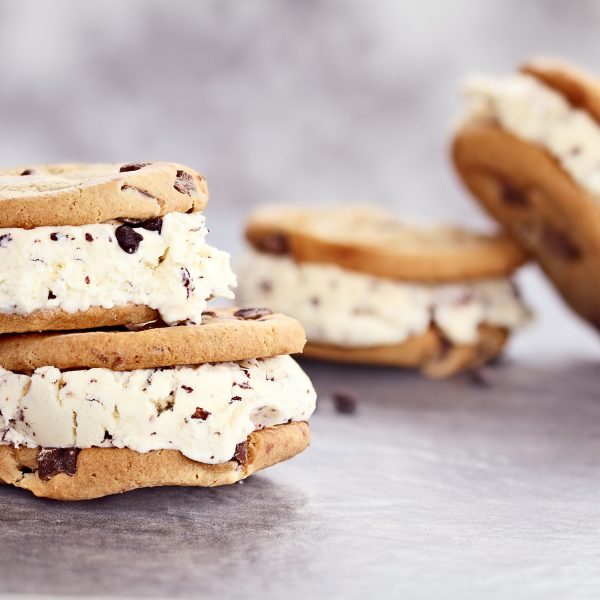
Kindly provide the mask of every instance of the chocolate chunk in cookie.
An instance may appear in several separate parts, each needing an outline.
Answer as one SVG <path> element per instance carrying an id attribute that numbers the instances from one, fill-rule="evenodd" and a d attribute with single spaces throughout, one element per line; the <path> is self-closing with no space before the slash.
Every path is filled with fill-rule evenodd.
<path id="1" fill-rule="evenodd" d="M 77 468 L 77 458 L 80 450 L 76 448 L 55 448 L 53 449 L 41 449 L 38 455 L 38 469 L 37 474 L 42 481 L 48 481 L 55 476 L 61 473 L 71 476 L 75 475 Z"/>

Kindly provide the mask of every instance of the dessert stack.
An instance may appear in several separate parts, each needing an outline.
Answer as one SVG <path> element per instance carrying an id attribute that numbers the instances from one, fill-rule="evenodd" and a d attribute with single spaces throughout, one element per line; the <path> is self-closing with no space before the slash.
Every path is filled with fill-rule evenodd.
<path id="1" fill-rule="evenodd" d="M 185 166 L 157 162 L 120 165 L 67 165 L 39 166 L 0 172 L 0 404 L 0 481 L 29 490 L 38 496 L 66 500 L 88 499 L 142 487 L 166 485 L 212 486 L 236 482 L 259 470 L 296 455 L 309 444 L 308 418 L 315 409 L 315 393 L 310 381 L 289 355 L 302 351 L 306 338 L 298 321 L 264 309 L 240 308 L 206 310 L 212 297 L 232 298 L 236 280 L 229 264 L 229 255 L 208 245 L 204 215 L 208 194 L 204 178 Z"/>

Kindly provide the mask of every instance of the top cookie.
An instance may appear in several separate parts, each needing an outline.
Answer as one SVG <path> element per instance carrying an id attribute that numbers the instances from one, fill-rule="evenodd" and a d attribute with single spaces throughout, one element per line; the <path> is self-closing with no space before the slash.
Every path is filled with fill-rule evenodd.
<path id="1" fill-rule="evenodd" d="M 600 122 L 600 83 L 597 78 L 577 67 L 559 59 L 549 58 L 535 58 L 526 62 L 520 69 L 523 73 L 533 76 L 541 82 L 564 96 L 572 107 L 582 109 L 588 112 L 596 121 Z"/>
<path id="2" fill-rule="evenodd" d="M 189 168 L 173 163 L 155 162 L 124 164 L 66 164 L 34 166 L 0 170 L 0 228 L 32 228 L 42 226 L 79 225 L 98 223 L 118 218 L 147 219 L 163 215 L 169 212 L 190 212 L 202 210 L 208 202 L 208 192 L 205 178 Z"/>
<path id="3" fill-rule="evenodd" d="M 103 330 L 66 333 L 43 333 L 0 336 L 0 367 L 14 372 L 29 373 L 40 367 L 51 365 L 60 369 L 103 368 L 119 371 L 221 362 L 228 362 L 298 353 L 302 351 L 306 341 L 304 331 L 299 321 L 263 308 L 230 308 L 204 312 L 202 325 L 166 326 L 158 320 L 129 330 L 125 327 Z"/>
<path id="4" fill-rule="evenodd" d="M 498 277 L 508 275 L 526 261 L 526 255 L 505 235 L 486 236 L 452 226 L 423 228 L 403 223 L 383 211 L 367 206 L 342 206 L 318 209 L 302 209 L 272 206 L 262 208 L 251 216 L 246 231 L 246 237 L 257 250 L 275 254 L 290 254 L 298 262 L 330 263 L 348 269 L 388 278 L 427 283 L 439 283 Z"/>

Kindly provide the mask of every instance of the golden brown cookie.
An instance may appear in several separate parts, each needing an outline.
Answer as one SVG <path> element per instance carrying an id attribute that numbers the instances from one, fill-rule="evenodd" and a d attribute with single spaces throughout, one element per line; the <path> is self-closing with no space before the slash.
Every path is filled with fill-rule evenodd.
<path id="1" fill-rule="evenodd" d="M 546 149 L 518 138 L 502 129 L 499 124 L 489 119 L 472 118 L 461 125 L 455 135 L 452 146 L 452 154 L 455 166 L 463 182 L 490 215 L 499 221 L 524 250 L 532 254 L 569 304 L 582 316 L 600 328 L 600 300 L 593 285 L 600 262 L 600 202 L 574 180 Z M 563 95 L 575 107 L 585 109 L 597 120 L 600 116 L 600 87 L 590 76 L 557 61 L 537 61 L 526 63 L 522 70 Z"/>
<path id="2" fill-rule="evenodd" d="M 119 371 L 180 365 L 192 365 L 214 362 L 238 361 L 253 358 L 262 358 L 302 352 L 305 342 L 304 330 L 298 321 L 280 314 L 274 314 L 268 309 L 244 308 L 233 308 L 204 312 L 202 325 L 167 327 L 159 322 L 151 323 L 137 332 L 124 329 L 67 333 L 47 333 L 0 336 L 0 366 L 12 372 L 29 373 L 40 367 L 51 365 L 63 370 L 77 368 L 106 368 Z"/>
<path id="3" fill-rule="evenodd" d="M 345 348 L 308 342 L 303 353 L 305 357 L 344 363 L 352 363 L 385 366 L 393 366 L 419 369 L 425 376 L 433 378 L 443 378 L 452 376 L 461 372 L 477 368 L 500 354 L 508 338 L 508 332 L 504 328 L 482 325 L 479 329 L 479 338 L 475 344 L 454 345 L 443 337 L 437 328 L 431 327 L 423 334 L 415 336 L 400 344 L 360 348 Z"/>
<path id="4" fill-rule="evenodd" d="M 549 87 L 562 94 L 568 101 L 571 106 L 585 110 L 596 120 L 600 122 L 600 84 L 594 75 L 588 73 L 576 66 L 560 59 L 539 57 L 528 61 L 522 65 L 520 70 L 524 73 L 534 77 Z"/>
<path id="5" fill-rule="evenodd" d="M 159 312 L 146 306 L 131 305 L 107 309 L 102 307 L 92 306 L 88 310 L 69 313 L 59 309 L 47 309 L 39 310 L 29 314 L 16 314 L 0 313 L 0 334 L 42 331 L 52 331 L 90 329 L 101 327 L 109 327 L 124 324 L 135 324 L 148 322 L 159 318 Z"/>
<path id="6" fill-rule="evenodd" d="M 200 211 L 204 208 L 209 197 L 205 179 L 188 167 L 172 163 L 158 162 L 123 164 L 75 164 L 41 165 L 0 170 L 0 228 L 32 228 L 41 226 L 80 225 L 98 223 L 119 218 L 148 219 L 172 212 Z"/>
<path id="7" fill-rule="evenodd" d="M 509 274 L 526 261 L 526 255 L 505 235 L 486 236 L 476 234 L 461 228 L 442 226 L 431 228 L 420 228 L 400 222 L 392 216 L 373 207 L 361 206 L 341 206 L 324 209 L 300 209 L 274 206 L 260 209 L 251 216 L 246 231 L 247 239 L 258 251 L 282 255 L 289 254 L 298 262 L 310 262 L 334 264 L 342 268 L 387 278 L 425 283 L 440 283 L 499 277 Z"/>
<path id="8" fill-rule="evenodd" d="M 29 448 L 18 448 L 0 445 L 0 480 L 16 487 L 31 491 L 36 496 L 60 500 L 86 500 L 146 487 L 167 486 L 184 486 L 207 487 L 231 484 L 246 478 L 255 472 L 291 458 L 305 449 L 310 444 L 309 425 L 304 422 L 294 422 L 253 432 L 232 461 L 215 465 L 196 462 L 173 450 L 157 450 L 146 453 L 138 453 L 129 449 L 109 448 L 87 448 L 73 453 L 59 474 L 41 479 L 38 472 L 38 461 L 39 449 Z"/>

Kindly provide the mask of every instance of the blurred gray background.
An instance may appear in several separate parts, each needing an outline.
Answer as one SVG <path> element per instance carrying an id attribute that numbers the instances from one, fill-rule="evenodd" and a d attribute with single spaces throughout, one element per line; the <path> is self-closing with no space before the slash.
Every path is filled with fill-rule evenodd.
<path id="1" fill-rule="evenodd" d="M 418 219 L 450 219 L 476 225 L 490 225 L 459 186 L 447 160 L 448 134 L 460 107 L 460 81 L 473 69 L 507 72 L 530 54 L 548 53 L 574 60 L 600 72 L 600 1 L 457 0 L 405 2 L 397 0 L 104 0 L 98 3 L 63 0 L 45 2 L 0 0 L 0 164 L 7 165 L 62 161 L 128 161 L 159 159 L 187 163 L 206 175 L 213 195 L 208 213 L 213 242 L 238 253 L 243 216 L 257 203 L 371 200 Z M 537 323 L 515 344 L 515 352 L 573 353 L 599 358 L 597 336 L 569 315 L 533 267 L 523 275 L 526 295 L 540 315 Z M 560 346 L 549 343 L 558 326 L 562 330 Z"/>

